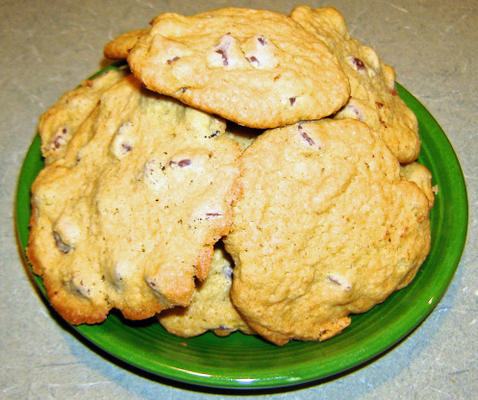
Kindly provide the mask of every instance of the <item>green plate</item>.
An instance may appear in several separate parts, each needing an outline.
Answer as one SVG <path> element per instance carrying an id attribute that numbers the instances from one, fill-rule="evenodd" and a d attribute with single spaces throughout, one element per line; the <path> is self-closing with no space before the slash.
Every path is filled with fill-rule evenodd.
<path id="1" fill-rule="evenodd" d="M 277 347 L 257 337 L 235 333 L 225 338 L 218 338 L 211 332 L 195 338 L 185 339 L 170 335 L 157 323 L 150 321 L 139 323 L 128 322 L 121 318 L 118 313 L 112 313 L 103 324 L 91 326 L 83 325 L 72 328 L 94 345 L 111 355 L 121 365 L 128 364 L 155 376 L 189 384 L 218 388 L 239 388 L 246 389 L 283 387 L 315 381 L 341 373 L 372 359 L 397 343 L 413 330 L 434 308 L 446 290 L 454 274 L 463 250 L 467 231 L 468 209 L 466 189 L 462 172 L 454 151 L 443 131 L 429 112 L 404 88 L 397 84 L 399 94 L 418 117 L 422 149 L 419 161 L 429 168 L 439 191 L 431 214 L 432 240 L 431 252 L 413 282 L 406 288 L 393 294 L 383 303 L 364 314 L 353 316 L 351 325 L 341 334 L 324 342 L 301 342 L 293 341 L 283 347 Z M 30 186 L 43 165 L 40 150 L 40 140 L 37 135 L 28 151 L 21 170 L 17 191 L 16 218 L 19 242 L 24 252 L 28 237 L 28 226 L 30 214 Z M 34 276 L 34 281 L 44 295 L 45 291 L 40 278 Z"/>

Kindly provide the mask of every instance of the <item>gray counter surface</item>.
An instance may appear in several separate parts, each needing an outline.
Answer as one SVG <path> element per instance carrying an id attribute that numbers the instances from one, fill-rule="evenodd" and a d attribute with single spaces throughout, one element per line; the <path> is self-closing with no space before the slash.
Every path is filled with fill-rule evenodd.
<path id="1" fill-rule="evenodd" d="M 107 41 L 120 33 L 145 26 L 158 13 L 168 11 L 190 14 L 227 5 L 264 8 L 288 13 L 295 5 L 307 4 L 313 7 L 331 5 L 343 12 L 353 36 L 375 48 L 384 61 L 395 67 L 399 81 L 422 102 L 442 126 L 457 153 L 467 182 L 470 210 L 467 244 L 456 274 L 445 295 L 430 316 L 402 342 L 372 362 L 334 379 L 295 389 L 248 393 L 248 398 L 289 399 L 470 399 L 478 397 L 478 228 L 478 95 L 478 4 L 475 0 L 457 1 L 408 0 L 402 1 L 349 1 L 341 0 L 297 2 L 293 1 L 202 1 L 188 2 L 137 0 L 79 1 L 29 1 L 5 0 L 0 3 L 0 26 L 2 34 L 0 77 L 1 96 L 0 107 L 0 249 L 0 399 L 168 399 L 239 398 L 241 393 L 196 390 L 138 374 L 109 360 L 81 342 L 53 318 L 47 306 L 30 281 L 18 251 L 14 225 L 14 199 L 19 170 L 28 148 L 35 134 L 38 117 L 63 94 L 102 66 L 102 48 Z"/>

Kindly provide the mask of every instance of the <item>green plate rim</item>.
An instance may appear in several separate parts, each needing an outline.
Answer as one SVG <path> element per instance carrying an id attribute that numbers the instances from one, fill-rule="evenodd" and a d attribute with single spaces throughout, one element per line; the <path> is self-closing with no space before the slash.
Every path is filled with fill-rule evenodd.
<path id="1" fill-rule="evenodd" d="M 439 191 L 431 214 L 432 230 L 432 249 L 427 259 L 414 280 L 409 286 L 393 294 L 383 303 L 364 314 L 353 316 L 351 326 L 341 334 L 325 342 L 291 342 L 283 347 L 276 347 L 258 338 L 235 333 L 226 338 L 220 338 L 208 333 L 196 338 L 187 339 L 172 337 L 157 324 L 152 328 L 148 324 L 135 326 L 112 313 L 103 324 L 95 325 L 68 326 L 99 350 L 108 354 L 118 361 L 159 378 L 164 378 L 181 383 L 211 388 L 230 389 L 274 389 L 319 381 L 347 371 L 375 358 L 398 343 L 420 324 L 432 311 L 444 294 L 455 273 L 465 246 L 468 223 L 468 201 L 464 176 L 454 149 L 437 121 L 419 101 L 401 85 L 397 83 L 398 94 L 417 115 L 422 143 L 422 151 L 418 160 L 432 170 L 434 183 L 438 185 Z M 21 169 L 17 186 L 15 206 L 15 224 L 18 243 L 28 272 L 48 304 L 41 278 L 33 274 L 25 253 L 28 240 L 30 209 L 30 187 L 43 163 L 40 150 L 40 137 L 36 135 L 28 150 Z M 150 335 L 157 351 L 165 346 L 168 355 L 175 354 L 191 357 L 190 361 L 179 361 L 168 357 L 152 359 L 148 349 L 121 345 L 122 335 L 137 335 L 136 329 L 144 329 L 145 335 Z M 201 365 L 206 358 L 223 357 L 224 362 L 229 357 L 238 357 L 237 366 L 242 365 L 241 348 L 257 352 L 257 359 L 246 360 L 242 370 L 214 365 Z M 387 325 L 378 329 L 369 327 L 379 320 L 382 322 L 387 317 Z M 270 357 L 271 364 L 265 367 L 261 355 Z M 397 314 L 391 321 L 388 316 L 391 311 Z M 161 343 L 155 343 L 155 335 L 160 335 Z M 338 348 L 342 350 L 336 351 L 332 356 L 328 351 Z M 220 352 L 221 346 L 226 351 L 232 351 L 226 354 Z M 117 68 L 121 63 L 106 68 Z M 440 168 L 444 161 L 447 168 Z"/>

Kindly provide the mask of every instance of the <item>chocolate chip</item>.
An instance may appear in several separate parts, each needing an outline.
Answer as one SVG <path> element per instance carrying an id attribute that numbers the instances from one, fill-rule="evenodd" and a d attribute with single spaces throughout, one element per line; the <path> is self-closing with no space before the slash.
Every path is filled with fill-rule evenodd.
<path id="1" fill-rule="evenodd" d="M 221 325 L 215 329 L 220 330 L 229 331 L 233 329 L 231 328 L 229 328 L 225 326 Z"/>
<path id="2" fill-rule="evenodd" d="M 226 66 L 228 65 L 228 59 L 224 50 L 220 49 L 217 49 L 216 52 L 217 53 L 221 55 L 223 61 L 223 65 Z"/>
<path id="3" fill-rule="evenodd" d="M 301 135 L 308 144 L 312 146 L 312 145 L 316 144 L 315 143 L 311 137 L 305 132 L 302 132 Z"/>
<path id="4" fill-rule="evenodd" d="M 222 214 L 217 212 L 209 212 L 205 214 L 207 218 L 208 217 L 215 217 L 222 216 Z"/>
<path id="5" fill-rule="evenodd" d="M 57 130 L 57 131 L 51 143 L 51 147 L 55 149 L 59 148 L 66 143 L 65 136 L 66 136 L 68 132 L 68 128 L 66 127 L 62 127 Z"/>
<path id="6" fill-rule="evenodd" d="M 355 67 L 358 71 L 361 71 L 366 70 L 366 67 L 363 61 L 360 59 L 353 56 L 352 57 L 352 62 Z"/>
<path id="7" fill-rule="evenodd" d="M 254 56 L 250 56 L 252 57 L 246 57 L 246 58 L 251 64 L 255 64 L 257 66 L 261 65 L 260 64 L 259 60 Z"/>
<path id="8" fill-rule="evenodd" d="M 289 100 L 291 106 L 294 105 L 295 101 L 296 101 L 296 97 L 290 97 Z"/>
<path id="9" fill-rule="evenodd" d="M 65 254 L 68 254 L 72 249 L 72 247 L 63 241 L 60 235 L 55 231 L 53 231 L 53 235 L 55 242 L 56 245 L 59 250 Z"/>
<path id="10" fill-rule="evenodd" d="M 307 144 L 311 146 L 315 144 L 314 140 L 304 131 L 302 125 L 298 125 L 298 129 L 301 134 L 301 136 Z"/>
<path id="11" fill-rule="evenodd" d="M 126 152 L 130 152 L 132 150 L 132 146 L 128 143 L 125 142 L 121 144 L 122 149 Z"/>
<path id="12" fill-rule="evenodd" d="M 223 64 L 225 66 L 229 65 L 229 62 L 227 53 L 229 49 L 234 42 L 235 39 L 232 36 L 230 32 L 229 32 L 224 35 L 223 35 L 218 44 L 214 47 L 214 51 L 218 54 L 221 55 Z"/>
<path id="13" fill-rule="evenodd" d="M 217 137 L 220 133 L 221 132 L 217 130 L 215 131 L 210 135 L 205 137 L 208 138 L 212 138 Z"/>
<path id="14" fill-rule="evenodd" d="M 226 266 L 223 270 L 223 274 L 228 278 L 231 279 L 233 276 L 233 270 L 230 266 Z"/>
<path id="15" fill-rule="evenodd" d="M 258 42 L 263 46 L 265 46 L 267 43 L 267 38 L 261 35 L 257 37 Z"/>
<path id="16" fill-rule="evenodd" d="M 342 281 L 340 279 L 330 275 L 329 274 L 326 278 L 328 281 L 336 285 L 340 286 L 343 290 L 348 291 L 352 290 L 350 285 L 346 280 Z"/>
<path id="17" fill-rule="evenodd" d="M 81 279 L 78 283 L 77 280 L 73 278 L 71 281 L 71 289 L 72 287 L 74 293 L 78 295 L 82 296 L 86 298 L 90 298 L 91 296 L 91 288 L 86 286 L 83 280 Z"/>
<path id="18" fill-rule="evenodd" d="M 187 167 L 188 166 L 192 164 L 192 161 L 189 159 L 183 159 L 179 161 L 175 161 L 171 160 L 169 163 L 169 166 L 177 166 L 181 168 Z"/>
<path id="19" fill-rule="evenodd" d="M 345 108 L 347 111 L 352 113 L 354 118 L 359 119 L 357 120 L 364 121 L 365 119 L 365 118 L 361 111 L 356 105 L 352 104 L 348 104 Z"/>
<path id="20" fill-rule="evenodd" d="M 338 280 L 331 276 L 327 276 L 327 280 L 335 284 L 340 286 L 342 285 Z"/>
<path id="21" fill-rule="evenodd" d="M 180 59 L 180 57 L 176 56 L 175 56 L 172 58 L 167 60 L 167 64 L 171 65 L 171 64 Z"/>

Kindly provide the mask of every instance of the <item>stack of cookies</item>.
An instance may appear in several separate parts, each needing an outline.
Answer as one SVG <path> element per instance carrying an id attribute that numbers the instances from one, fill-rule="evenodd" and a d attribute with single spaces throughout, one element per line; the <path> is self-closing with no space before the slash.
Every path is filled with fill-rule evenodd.
<path id="1" fill-rule="evenodd" d="M 45 166 L 33 184 L 31 230 L 27 252 L 35 273 L 42 277 L 51 305 L 71 324 L 101 323 L 115 307 L 129 320 L 156 317 L 169 332 L 188 338 L 212 330 L 221 337 L 237 330 L 283 345 L 291 340 L 324 340 L 339 333 L 350 324 L 350 314 L 365 312 L 411 281 L 431 248 L 429 213 L 435 199 L 429 171 L 415 161 L 421 151 L 416 117 L 396 93 L 394 70 L 380 60 L 374 50 L 351 38 L 342 15 L 334 9 L 299 6 L 288 16 L 263 10 L 225 8 L 190 16 L 167 13 L 154 17 L 150 27 L 126 33 L 109 42 L 104 49 L 106 58 L 127 60 L 123 67 L 109 69 L 66 94 L 40 118 L 39 127 Z"/>

